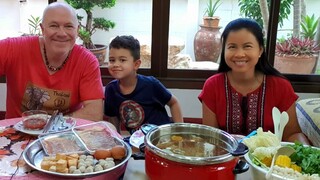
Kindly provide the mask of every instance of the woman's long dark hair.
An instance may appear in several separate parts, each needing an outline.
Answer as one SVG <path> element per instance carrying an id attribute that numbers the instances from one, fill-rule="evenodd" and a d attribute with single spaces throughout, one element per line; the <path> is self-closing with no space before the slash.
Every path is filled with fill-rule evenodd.
<path id="1" fill-rule="evenodd" d="M 265 50 L 264 45 L 263 33 L 262 29 L 259 24 L 255 21 L 251 19 L 245 18 L 238 18 L 228 23 L 223 32 L 221 36 L 222 46 L 221 58 L 220 63 L 218 70 L 218 72 L 226 72 L 231 70 L 231 68 L 226 64 L 225 57 L 225 47 L 226 41 L 230 32 L 245 29 L 252 33 L 256 38 L 259 44 L 259 46 L 263 48 L 263 52 L 260 57 L 257 64 L 256 63 L 255 69 L 260 71 L 267 75 L 273 75 L 281 77 L 284 77 L 280 72 L 273 67 L 271 65 L 268 60 L 268 57 Z"/>

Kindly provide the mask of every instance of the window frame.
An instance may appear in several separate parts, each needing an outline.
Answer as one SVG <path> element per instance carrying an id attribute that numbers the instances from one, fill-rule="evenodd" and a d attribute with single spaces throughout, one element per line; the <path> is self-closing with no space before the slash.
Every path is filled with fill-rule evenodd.
<path id="1" fill-rule="evenodd" d="M 151 54 L 151 69 L 139 69 L 138 73 L 145 75 L 151 75 L 159 79 L 167 88 L 190 89 L 202 89 L 205 80 L 217 72 L 214 70 L 193 70 L 167 69 L 168 53 L 169 26 L 170 6 L 170 0 L 153 0 L 152 9 L 152 31 Z M 274 61 L 276 38 L 277 34 L 280 5 L 280 1 L 276 0 L 271 0 L 270 13 L 266 47 L 266 51 L 269 56 L 270 63 L 273 65 Z M 320 93 L 320 75 L 307 75 L 285 74 L 284 75 L 292 83 L 295 92 L 312 93 Z M 106 67 L 101 67 L 101 72 L 103 84 L 105 85 L 113 79 L 110 75 Z M 54 2 L 57 0 L 48 0 L 48 3 Z"/>

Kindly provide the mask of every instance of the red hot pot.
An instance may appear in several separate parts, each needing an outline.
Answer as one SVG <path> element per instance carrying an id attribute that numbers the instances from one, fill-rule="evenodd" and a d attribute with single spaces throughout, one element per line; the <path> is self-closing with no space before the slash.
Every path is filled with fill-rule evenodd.
<path id="1" fill-rule="evenodd" d="M 171 180 L 179 179 L 188 180 L 200 179 L 202 180 L 211 179 L 220 180 L 234 180 L 237 174 L 247 171 L 249 167 L 247 163 L 239 159 L 239 157 L 247 152 L 248 148 L 243 144 L 238 142 L 234 137 L 222 130 L 204 125 L 187 123 L 174 123 L 159 126 L 150 130 L 145 136 L 145 150 L 145 168 L 147 176 L 151 180 L 162 180 L 166 179 Z M 185 155 L 186 153 L 199 151 L 191 149 L 197 149 L 200 147 L 205 147 L 201 156 Z M 170 144 L 172 144 L 171 140 L 177 140 L 181 142 L 178 146 L 170 147 Z M 189 140 L 184 141 L 184 138 Z M 169 147 L 164 147 L 168 145 Z"/>

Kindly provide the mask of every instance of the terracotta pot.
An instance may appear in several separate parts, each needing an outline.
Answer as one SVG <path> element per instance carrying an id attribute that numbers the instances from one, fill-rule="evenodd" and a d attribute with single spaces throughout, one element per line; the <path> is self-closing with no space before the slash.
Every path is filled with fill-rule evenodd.
<path id="1" fill-rule="evenodd" d="M 104 64 L 105 63 L 107 48 L 107 46 L 98 44 L 95 44 L 96 48 L 97 49 L 89 49 L 96 57 L 98 59 L 99 63 L 100 66 Z"/>
<path id="2" fill-rule="evenodd" d="M 221 32 L 219 31 L 220 27 L 212 27 L 201 25 L 200 24 L 201 29 L 197 32 L 194 38 L 194 49 L 195 57 L 196 61 L 210 61 L 217 62 L 218 59 L 220 55 L 221 47 L 222 47 L 220 39 L 221 39 Z"/>
<path id="3" fill-rule="evenodd" d="M 176 179 L 191 180 L 198 179 L 205 180 L 209 179 L 222 180 L 232 180 L 237 176 L 235 175 L 246 171 L 249 167 L 246 162 L 239 160 L 239 156 L 244 154 L 249 150 L 246 146 L 236 140 L 229 134 L 221 130 L 211 127 L 203 125 L 186 123 L 174 123 L 159 126 L 158 128 L 154 128 L 147 133 L 145 137 L 145 162 L 146 174 L 150 180 Z M 168 148 L 162 149 L 156 146 L 160 142 L 166 142 L 170 144 L 168 140 L 172 138 L 173 135 L 185 138 L 179 145 L 184 146 L 187 144 L 186 148 L 192 151 L 198 151 L 196 149 L 213 145 L 213 149 L 208 149 L 204 148 L 204 157 L 191 156 L 173 153 Z M 199 141 L 187 139 L 191 137 L 200 138 Z M 180 151 L 184 151 L 186 149 L 180 149 Z M 203 144 L 200 142 L 206 142 Z"/>
<path id="4" fill-rule="evenodd" d="M 215 28 L 219 27 L 220 17 L 216 16 L 210 17 L 205 16 L 207 17 L 203 17 L 203 25 L 207 27 L 217 27 Z"/>
<path id="5" fill-rule="evenodd" d="M 313 73 L 313 70 L 315 66 L 317 58 L 317 56 L 276 56 L 278 55 L 275 56 L 274 67 L 282 73 L 295 74 L 308 74 Z"/>

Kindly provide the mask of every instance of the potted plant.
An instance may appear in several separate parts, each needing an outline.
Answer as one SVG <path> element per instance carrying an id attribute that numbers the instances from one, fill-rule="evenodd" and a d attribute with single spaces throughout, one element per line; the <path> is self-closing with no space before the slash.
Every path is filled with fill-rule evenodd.
<path id="1" fill-rule="evenodd" d="M 319 51 L 320 49 L 317 43 L 313 39 L 307 38 L 290 37 L 281 41 L 277 42 L 275 52 L 275 58 L 274 67 L 283 73 L 304 74 L 311 74 L 314 69 Z"/>
<path id="2" fill-rule="evenodd" d="M 315 36 L 317 31 L 317 27 L 319 22 L 319 19 L 314 16 L 316 15 L 312 14 L 312 16 L 307 16 L 309 15 L 303 16 L 303 19 L 301 23 L 300 24 L 302 30 L 301 33 L 305 38 L 309 37 L 308 38 L 314 39 Z"/>
<path id="3" fill-rule="evenodd" d="M 215 16 L 215 14 L 217 10 L 222 3 L 218 0 L 214 1 L 215 0 L 208 0 L 205 10 L 203 19 L 204 25 L 205 26 L 214 27 L 218 27 L 219 25 L 220 18 L 219 16 Z"/>
<path id="4" fill-rule="evenodd" d="M 22 36 L 39 35 L 37 36 L 41 35 L 41 29 L 40 27 L 41 19 L 40 17 L 36 17 L 32 15 L 30 15 L 30 18 L 28 20 L 29 29 L 29 33 L 23 33 Z"/>
<path id="5" fill-rule="evenodd" d="M 208 61 L 217 62 L 218 59 L 220 54 L 221 46 L 221 34 L 219 30 L 222 27 L 219 27 L 219 23 L 220 19 L 217 15 L 216 17 L 215 14 L 219 6 L 221 5 L 220 0 L 208 0 L 204 13 L 203 19 L 203 23 L 198 31 L 195 35 L 194 40 L 194 50 L 195 60 L 198 61 Z"/>
<path id="6" fill-rule="evenodd" d="M 103 9 L 108 8 L 114 7 L 115 5 L 116 0 L 65 0 L 66 2 L 76 9 L 83 9 L 87 16 L 84 24 L 82 21 L 84 17 L 82 16 L 77 15 L 77 17 L 79 21 L 80 26 L 79 35 L 80 38 L 83 42 L 83 46 L 90 50 L 95 54 L 99 61 L 100 65 L 104 63 L 105 59 L 107 46 L 105 45 L 94 44 L 92 41 L 92 36 L 98 29 L 102 30 L 107 31 L 115 27 L 115 23 L 102 17 L 98 18 L 94 18 L 93 15 L 93 8 L 97 6 Z"/>

